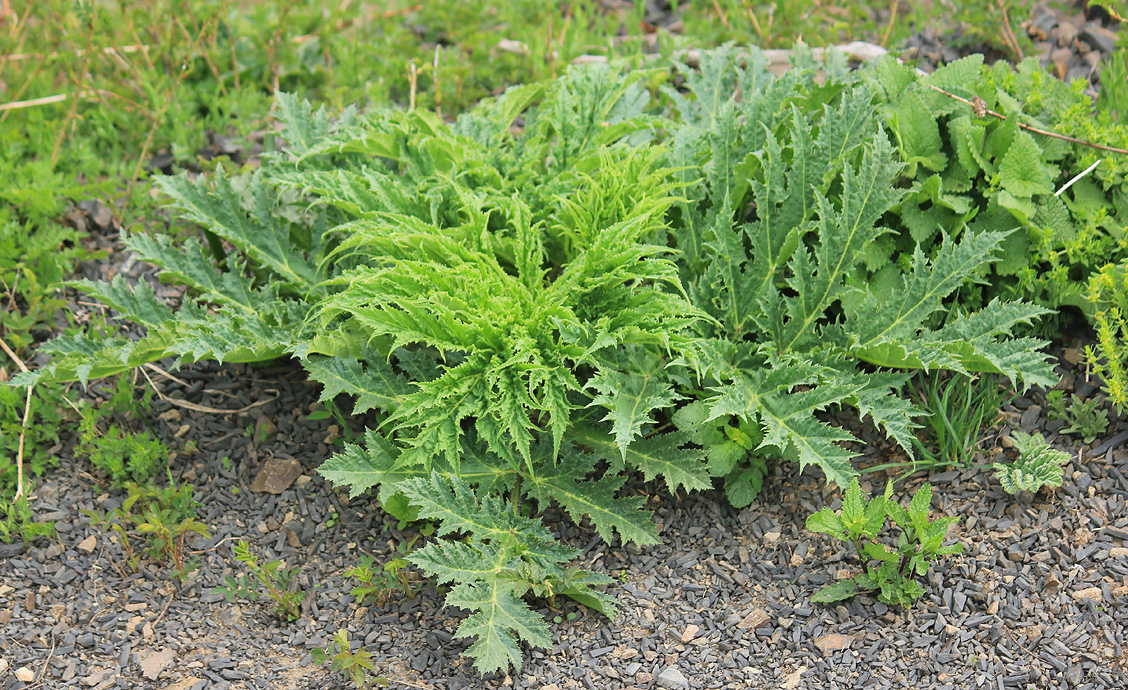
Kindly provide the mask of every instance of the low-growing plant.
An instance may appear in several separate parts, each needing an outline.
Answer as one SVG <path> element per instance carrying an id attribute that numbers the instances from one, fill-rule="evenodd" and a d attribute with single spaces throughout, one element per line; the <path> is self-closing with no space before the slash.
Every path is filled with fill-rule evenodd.
<path id="1" fill-rule="evenodd" d="M 115 533 L 124 550 L 128 567 L 135 573 L 142 558 L 170 563 L 172 575 L 182 582 L 198 567 L 199 558 L 189 558 L 186 549 L 186 541 L 194 535 L 210 538 L 209 528 L 197 519 L 195 502 L 190 485 L 175 486 L 169 472 L 167 486 L 139 485 L 130 481 L 125 484 L 128 494 L 120 507 L 103 514 L 89 510 L 80 511 L 90 518 L 90 525 L 107 527 Z M 141 540 L 145 546 L 143 551 L 136 551 L 133 546 L 133 540 Z"/>
<path id="2" fill-rule="evenodd" d="M 0 501 L 5 501 L 15 496 L 18 470 L 16 461 L 22 444 L 24 472 L 32 477 L 42 477 L 47 470 L 58 465 L 57 455 L 48 452 L 48 448 L 57 441 L 64 426 L 64 419 L 61 408 L 63 404 L 63 392 L 56 387 L 46 386 L 34 387 L 29 399 L 27 389 L 0 384 Z M 27 413 L 26 425 L 24 419 L 25 409 Z"/>
<path id="3" fill-rule="evenodd" d="M 126 430 L 117 424 L 110 423 L 103 426 L 101 422 L 105 415 L 89 404 L 80 407 L 79 436 L 74 448 L 75 457 L 87 457 L 95 469 L 107 478 L 111 488 L 126 488 L 130 485 L 146 485 L 159 474 L 169 455 L 168 449 L 147 430 L 134 433 Z"/>
<path id="4" fill-rule="evenodd" d="M 241 539 L 232 549 L 237 561 L 244 564 L 250 572 L 250 577 L 243 575 L 225 577 L 223 584 L 214 588 L 214 592 L 224 594 L 228 602 L 241 598 L 251 601 L 256 601 L 262 596 L 267 596 L 274 602 L 273 615 L 286 622 L 297 620 L 301 614 L 301 605 L 305 597 L 305 592 L 294 588 L 300 567 L 286 568 L 281 561 L 276 560 L 260 563 L 259 558 L 251 549 L 247 541 Z"/>
<path id="5" fill-rule="evenodd" d="M 916 577 L 925 576 L 933 560 L 940 556 L 962 552 L 963 544 L 943 545 L 950 526 L 960 520 L 954 516 L 928 520 L 932 488 L 926 483 L 920 486 L 906 508 L 892 498 L 892 482 L 887 484 L 884 495 L 867 499 L 855 478 L 843 493 L 843 504 L 839 511 L 824 509 L 808 517 L 805 527 L 812 532 L 821 532 L 851 543 L 864 568 L 864 572 L 851 578 L 845 578 L 824 587 L 811 598 L 815 602 L 830 603 L 850 598 L 860 591 L 876 591 L 879 601 L 892 605 L 909 606 L 925 592 Z M 894 550 L 879 540 L 889 517 L 900 530 Z"/>
<path id="6" fill-rule="evenodd" d="M 988 375 L 977 377 L 955 374 L 946 376 L 934 373 L 928 376 L 920 375 L 918 394 L 921 408 L 927 413 L 926 426 L 930 437 L 928 442 L 916 444 L 920 456 L 913 468 L 932 467 L 970 467 L 982 431 L 996 422 L 1007 394 L 995 376 Z"/>
<path id="7" fill-rule="evenodd" d="M 1062 421 L 1067 424 L 1060 429 L 1060 433 L 1079 435 L 1087 445 L 1106 432 L 1110 423 L 1107 410 L 1103 406 L 1103 398 L 1096 396 L 1085 399 L 1071 393 L 1069 404 L 1066 403 L 1064 391 L 1052 390 L 1045 395 L 1048 419 L 1055 421 Z"/>
<path id="8" fill-rule="evenodd" d="M 373 568 L 374 559 L 370 556 L 362 556 L 358 565 L 344 572 L 345 577 L 355 577 L 361 583 L 351 589 L 351 595 L 355 598 L 357 605 L 362 605 L 366 597 L 372 596 L 379 605 L 383 605 L 396 592 L 401 592 L 405 598 L 412 599 L 415 594 L 408 568 L 409 562 L 406 558 L 418 538 L 418 535 L 407 541 L 397 544 L 395 556 L 387 560 L 381 569 Z"/>
<path id="9" fill-rule="evenodd" d="M 848 408 L 871 419 L 909 454 L 917 410 L 902 394 L 909 370 L 940 369 L 1005 375 L 1017 386 L 1052 381 L 1037 339 L 1008 339 L 1010 331 L 1045 312 L 1027 304 L 998 302 L 934 326 L 947 298 L 991 263 L 1005 232 L 966 233 L 927 254 L 919 249 L 905 271 L 879 287 L 858 280 L 858 268 L 887 231 L 881 223 L 901 194 L 892 186 L 900 166 L 873 116 L 873 90 L 850 79 L 842 56 L 825 65 L 826 82 L 817 81 L 809 53 L 798 52 L 801 67 L 775 79 L 757 51 L 742 66 L 735 50 L 704 56 L 700 73 L 679 65 L 686 83 L 673 89 L 667 70 L 633 70 L 606 64 L 571 69 L 554 82 L 513 88 L 448 125 L 427 112 L 345 110 L 337 120 L 284 93 L 277 99 L 286 142 L 250 175 L 160 179 L 182 214 L 204 226 L 204 239 L 134 234 L 124 240 L 138 255 L 192 289 L 175 313 L 144 283 L 72 283 L 147 331 L 143 338 L 70 336 L 43 346 L 56 359 L 21 382 L 98 378 L 165 357 L 252 362 L 293 355 L 323 387 L 321 401 L 353 396 L 352 417 L 377 409 L 381 422 L 320 467 L 321 475 L 357 495 L 374 487 L 383 508 L 401 520 L 435 519 L 439 538 L 406 558 L 440 583 L 452 583 L 445 602 L 472 612 L 458 632 L 477 638 L 468 651 L 482 673 L 521 666 L 520 641 L 549 645 L 548 625 L 523 598 L 566 596 L 610 615 L 613 600 L 595 588 L 611 579 L 565 564 L 574 557 L 536 518 L 553 503 L 605 539 L 649 545 L 659 538 L 642 496 L 620 494 L 629 472 L 662 479 L 670 492 L 700 490 L 721 482 L 735 505 L 748 505 L 762 484 L 768 458 L 794 461 L 845 487 L 856 473 L 847 443 L 858 439 L 821 415 L 830 408 Z"/>
<path id="10" fill-rule="evenodd" d="M 33 485 L 29 482 L 25 487 L 25 494 L 14 499 L 6 497 L 0 498 L 0 542 L 7 543 L 12 543 L 19 540 L 25 543 L 30 543 L 41 538 L 49 538 L 55 535 L 54 523 L 36 521 L 34 514 L 29 505 L 28 496 L 32 491 Z"/>
<path id="11" fill-rule="evenodd" d="M 375 673 L 375 667 L 370 653 L 362 648 L 353 653 L 348 637 L 347 630 L 339 629 L 324 648 L 319 648 L 312 651 L 313 662 L 319 666 L 330 661 L 330 670 L 344 675 L 360 690 L 370 687 L 374 684 L 385 686 L 390 684 L 388 680 L 379 676 L 370 676 L 369 673 Z"/>
<path id="12" fill-rule="evenodd" d="M 1069 454 L 1051 447 L 1041 434 L 1027 434 L 1020 432 L 1014 432 L 1011 437 L 1019 453 L 1018 457 L 1011 463 L 994 463 L 995 476 L 1006 493 L 1014 494 L 1024 491 L 1036 493 L 1044 486 L 1054 488 L 1062 486 L 1063 465 L 1070 460 Z"/>

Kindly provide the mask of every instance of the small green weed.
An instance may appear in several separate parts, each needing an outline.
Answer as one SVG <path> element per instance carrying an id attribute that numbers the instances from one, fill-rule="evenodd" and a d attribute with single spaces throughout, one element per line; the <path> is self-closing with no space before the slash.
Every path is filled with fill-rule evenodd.
<path id="1" fill-rule="evenodd" d="M 1085 444 L 1089 444 L 1107 431 L 1109 424 L 1107 410 L 1103 409 L 1103 398 L 1093 397 L 1086 400 L 1072 393 L 1070 404 L 1066 404 L 1063 390 L 1052 390 L 1045 395 L 1048 419 L 1064 421 L 1067 425 L 1060 429 L 1060 433 L 1081 436 Z"/>
<path id="2" fill-rule="evenodd" d="M 95 511 L 86 510 L 80 511 L 89 517 L 91 526 L 106 526 L 115 533 L 125 552 L 128 565 L 135 573 L 142 557 L 152 560 L 171 562 L 173 575 L 182 582 L 198 567 L 198 559 L 186 557 L 185 542 L 193 533 L 210 539 L 209 528 L 196 518 L 196 506 L 190 485 L 174 486 L 170 473 L 168 486 L 162 488 L 149 485 L 140 485 L 131 482 L 126 484 L 128 495 L 121 507 L 103 515 Z M 132 542 L 136 539 L 143 540 L 145 546 L 142 551 L 135 550 Z"/>
<path id="3" fill-rule="evenodd" d="M 213 588 L 214 592 L 225 594 L 228 601 L 234 601 L 238 596 L 253 602 L 260 597 L 260 585 L 265 587 L 265 592 L 275 603 L 273 614 L 284 621 L 293 621 L 300 617 L 301 605 L 305 596 L 305 591 L 291 589 L 300 568 L 285 568 L 280 561 L 270 561 L 261 565 L 257 555 L 251 552 L 248 542 L 241 539 L 233 549 L 236 560 L 244 564 L 251 573 L 251 578 L 244 575 L 226 577 L 223 585 Z"/>
<path id="4" fill-rule="evenodd" d="M 50 538 L 55 534 L 54 522 L 35 522 L 33 512 L 29 506 L 26 494 L 15 500 L 7 499 L 0 499 L 0 542 L 11 543 L 18 539 L 23 542 L 30 543 L 42 537 Z M 29 483 L 25 488 L 26 492 L 31 493 L 32 487 Z"/>
<path id="5" fill-rule="evenodd" d="M 370 677 L 369 672 L 375 673 L 375 668 L 370 653 L 362 648 L 354 653 L 351 649 L 346 630 L 338 629 L 325 648 L 313 649 L 312 656 L 315 664 L 322 665 L 327 661 L 331 662 L 331 670 L 345 675 L 358 688 L 363 689 L 375 684 L 386 686 L 390 683 L 383 677 Z"/>
<path id="6" fill-rule="evenodd" d="M 1008 398 L 997 377 L 988 375 L 973 378 L 959 373 L 944 376 L 938 371 L 930 374 L 921 374 L 917 391 L 917 403 L 927 412 L 926 425 L 929 441 L 923 443 L 917 440 L 916 449 L 920 457 L 916 467 L 970 467 L 981 432 L 995 422 L 1002 406 Z"/>
<path id="7" fill-rule="evenodd" d="M 17 474 L 16 461 L 19 450 L 21 435 L 23 440 L 24 471 L 33 477 L 40 476 L 49 468 L 58 465 L 58 459 L 46 449 L 57 440 L 63 420 L 62 407 L 62 392 L 58 387 L 44 386 L 35 386 L 29 400 L 26 389 L 0 385 L 0 500 L 8 500 L 15 495 Z M 23 423 L 25 409 L 29 412 L 26 427 Z"/>
<path id="8" fill-rule="evenodd" d="M 415 594 L 407 569 L 410 564 L 406 559 L 418 538 L 418 534 L 410 540 L 399 544 L 396 548 L 396 555 L 385 563 L 381 571 L 373 567 L 374 558 L 367 556 L 361 557 L 359 565 L 344 572 L 344 576 L 357 578 L 360 584 L 352 589 L 351 593 L 356 599 L 356 604 L 361 605 L 367 596 L 372 596 L 380 606 L 387 602 L 394 592 L 401 591 L 406 598 L 411 599 Z"/>
<path id="9" fill-rule="evenodd" d="M 1039 434 L 1028 435 L 1017 431 L 1011 437 L 1020 454 L 1014 462 L 1008 464 L 996 463 L 992 465 L 1003 489 L 1012 495 L 1021 491 L 1038 492 L 1043 486 L 1060 487 L 1062 483 L 1063 473 L 1062 465 L 1069 461 L 1070 457 L 1067 453 L 1050 447 L 1043 436 Z"/>
<path id="10" fill-rule="evenodd" d="M 958 521 L 959 517 L 945 517 L 929 522 L 930 484 L 923 484 L 913 496 L 907 509 L 892 499 L 892 483 L 888 483 L 884 495 L 867 500 L 855 478 L 845 492 L 841 511 L 825 509 L 810 516 L 806 523 L 808 531 L 825 533 L 853 544 L 856 552 L 865 564 L 865 573 L 827 585 L 812 597 L 814 602 L 829 603 L 850 598 L 861 590 L 878 591 L 878 600 L 891 605 L 909 606 L 925 592 L 915 577 L 925 575 L 932 560 L 939 556 L 962 552 L 962 544 L 944 546 L 943 541 L 951 525 Z M 895 550 L 877 541 L 888 516 L 901 530 Z"/>

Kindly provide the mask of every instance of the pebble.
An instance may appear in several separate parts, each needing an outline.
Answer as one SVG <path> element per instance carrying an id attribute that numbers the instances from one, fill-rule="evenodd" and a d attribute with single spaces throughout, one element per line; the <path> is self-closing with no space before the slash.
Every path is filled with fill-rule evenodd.
<path id="1" fill-rule="evenodd" d="M 658 683 L 661 687 L 668 688 L 672 690 L 682 690 L 689 687 L 689 681 L 680 670 L 674 667 L 668 667 L 658 675 Z"/>

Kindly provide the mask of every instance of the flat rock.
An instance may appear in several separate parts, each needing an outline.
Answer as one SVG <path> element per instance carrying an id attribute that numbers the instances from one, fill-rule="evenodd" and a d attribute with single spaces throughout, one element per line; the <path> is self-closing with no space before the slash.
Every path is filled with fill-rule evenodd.
<path id="1" fill-rule="evenodd" d="M 807 667 L 803 666 L 799 666 L 793 673 L 787 675 L 781 686 L 784 690 L 795 690 L 801 683 L 801 675 L 807 671 Z"/>
<path id="2" fill-rule="evenodd" d="M 282 457 L 275 457 L 268 460 L 260 471 L 251 485 L 251 491 L 278 494 L 290 487 L 303 471 L 301 463 L 294 458 Z"/>
<path id="3" fill-rule="evenodd" d="M 1090 587 L 1072 593 L 1072 597 L 1077 601 L 1084 599 L 1087 599 L 1099 602 L 1103 600 L 1103 593 L 1101 587 Z"/>
<path id="4" fill-rule="evenodd" d="M 771 619 L 770 615 L 763 609 L 757 608 L 748 613 L 737 625 L 738 628 L 745 630 L 754 630 L 765 626 Z"/>
<path id="5" fill-rule="evenodd" d="M 97 544 L 97 540 L 95 536 L 91 535 L 81 541 L 77 546 L 78 549 L 88 554 L 92 553 L 95 549 Z"/>
<path id="6" fill-rule="evenodd" d="M 141 659 L 139 663 L 143 676 L 150 680 L 156 680 L 162 672 L 169 668 L 175 662 L 176 656 L 175 652 L 169 648 L 165 648 L 157 652 L 149 654 Z"/>
<path id="7" fill-rule="evenodd" d="M 689 687 L 689 681 L 676 667 L 667 667 L 658 677 L 658 685 L 673 690 L 682 690 Z"/>
<path id="8" fill-rule="evenodd" d="M 35 671 L 27 667 L 20 667 L 14 671 L 14 674 L 17 679 L 25 683 L 30 683 L 34 681 L 36 675 Z"/>
<path id="9" fill-rule="evenodd" d="M 851 636 L 834 633 L 828 633 L 814 640 L 814 645 L 825 654 L 830 652 L 843 650 L 849 648 L 855 639 Z"/>

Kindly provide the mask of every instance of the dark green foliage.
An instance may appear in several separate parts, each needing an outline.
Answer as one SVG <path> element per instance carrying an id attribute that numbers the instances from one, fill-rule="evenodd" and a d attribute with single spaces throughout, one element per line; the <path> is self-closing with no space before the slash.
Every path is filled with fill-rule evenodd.
<path id="1" fill-rule="evenodd" d="M 931 256 L 944 234 L 954 238 L 985 231 L 1010 233 L 1001 241 L 1000 260 L 978 272 L 982 283 L 960 289 L 959 309 L 978 308 L 995 299 L 1028 299 L 1050 308 L 1073 306 L 1092 319 L 1094 308 L 1085 291 L 1085 279 L 1105 263 L 1124 260 L 1127 249 L 1120 237 L 1128 209 L 1128 187 L 1123 183 L 1128 157 L 1109 154 L 1023 129 L 1020 124 L 1071 136 L 1097 144 L 1124 147 L 1128 131 L 1105 111 L 1094 113 L 1082 79 L 1068 86 L 1039 67 L 1034 57 L 1013 67 L 1003 62 L 985 67 L 982 56 L 972 55 L 923 76 L 889 58 L 860 73 L 877 88 L 880 113 L 905 165 L 899 181 L 910 190 L 895 208 L 898 216 L 863 275 L 877 283 L 885 282 L 895 265 L 906 266 L 919 248 Z M 941 91 L 975 103 L 1004 117 L 981 113 Z M 1061 192 L 1066 183 L 1088 169 L 1100 157 L 1102 163 Z M 1054 315 L 1042 325 L 1047 332 L 1065 321 Z"/>

